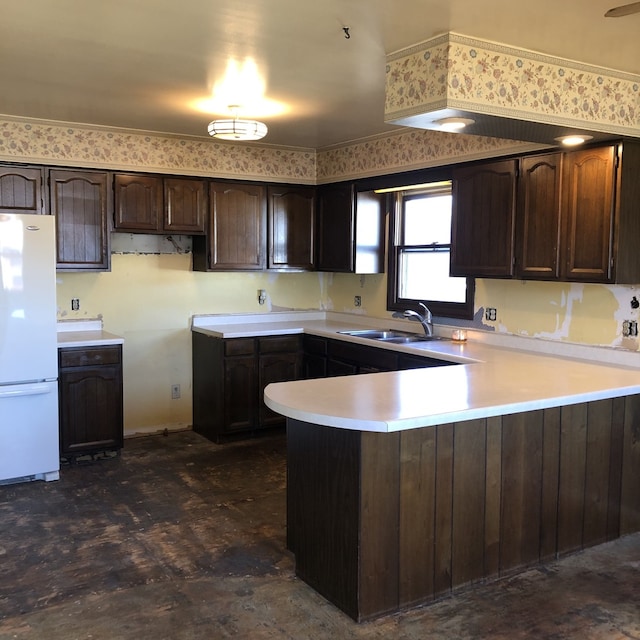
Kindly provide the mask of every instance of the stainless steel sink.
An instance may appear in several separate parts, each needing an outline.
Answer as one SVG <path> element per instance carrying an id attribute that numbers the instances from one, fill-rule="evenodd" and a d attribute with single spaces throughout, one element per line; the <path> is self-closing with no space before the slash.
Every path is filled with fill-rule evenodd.
<path id="1" fill-rule="evenodd" d="M 367 330 L 354 330 L 340 331 L 339 333 L 352 336 L 379 340 L 383 340 L 400 337 L 409 337 L 417 335 L 409 332 L 400 331 L 388 329 L 383 330 L 373 329 Z"/>
<path id="2" fill-rule="evenodd" d="M 364 330 L 340 331 L 341 334 L 365 338 L 396 344 L 402 344 L 438 340 L 445 339 L 437 336 L 427 336 L 424 334 L 419 334 L 397 330 L 389 329 L 381 330 L 372 329 Z"/>

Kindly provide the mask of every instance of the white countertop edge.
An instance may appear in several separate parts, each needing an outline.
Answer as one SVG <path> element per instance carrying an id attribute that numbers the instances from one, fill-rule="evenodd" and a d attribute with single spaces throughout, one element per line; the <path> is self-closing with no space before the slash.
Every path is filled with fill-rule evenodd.
<path id="1" fill-rule="evenodd" d="M 326 312 L 322 310 L 290 310 L 288 311 L 277 311 L 266 313 L 222 314 L 197 314 L 192 316 L 191 328 L 193 329 L 236 324 L 248 324 L 282 322 L 295 322 L 309 320 L 324 320 L 326 317 Z"/>
<path id="2" fill-rule="evenodd" d="M 91 330 L 89 331 L 84 331 L 64 332 L 58 333 L 57 340 L 57 344 L 58 348 L 88 347 L 95 346 L 103 346 L 124 345 L 124 338 L 102 330 Z"/>
<path id="3" fill-rule="evenodd" d="M 246 328 L 236 328 L 226 329 L 222 326 L 216 326 L 216 329 L 209 326 L 204 326 L 200 327 L 196 326 L 192 328 L 192 332 L 200 333 L 226 339 L 231 338 L 256 337 L 276 335 L 292 335 L 306 332 L 303 326 L 285 327 L 279 327 L 273 324 L 268 324 L 259 329 L 252 329 L 248 332 Z"/>
<path id="4" fill-rule="evenodd" d="M 481 419 L 565 406 L 587 402 L 610 399 L 640 393 L 640 384 L 622 388 L 601 390 L 524 402 L 482 406 L 445 413 L 418 416 L 396 420 L 365 420 L 333 415 L 313 413 L 283 405 L 268 397 L 266 387 L 264 399 L 268 407 L 286 417 L 312 424 L 350 430 L 385 433 L 389 433 L 477 419 Z"/>
<path id="5" fill-rule="evenodd" d="M 103 330 L 102 319 L 69 319 L 67 320 L 58 320 L 56 325 L 57 331 L 57 344 L 58 348 L 65 348 L 120 345 L 124 344 L 124 338 L 112 333 Z"/>

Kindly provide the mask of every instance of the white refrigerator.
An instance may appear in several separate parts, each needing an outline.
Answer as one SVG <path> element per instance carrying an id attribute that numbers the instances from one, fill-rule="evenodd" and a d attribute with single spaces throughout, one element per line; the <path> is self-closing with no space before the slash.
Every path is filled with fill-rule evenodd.
<path id="1" fill-rule="evenodd" d="M 58 397 L 57 372 L 55 219 L 47 215 L 7 214 L 0 213 L 0 484 L 36 480 L 58 480 L 59 474 Z"/>

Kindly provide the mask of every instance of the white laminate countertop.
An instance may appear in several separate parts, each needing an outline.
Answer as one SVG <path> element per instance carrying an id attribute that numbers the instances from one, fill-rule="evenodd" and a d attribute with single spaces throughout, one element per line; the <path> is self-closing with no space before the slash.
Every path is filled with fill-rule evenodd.
<path id="1" fill-rule="evenodd" d="M 265 402 L 271 409 L 290 418 L 327 426 L 367 431 L 388 432 L 566 405 L 640 393 L 640 354 L 618 352 L 624 365 L 503 347 L 472 340 L 462 343 L 443 341 L 384 346 L 371 340 L 343 335 L 339 331 L 376 326 L 380 328 L 401 328 L 392 322 L 350 316 L 309 312 L 299 314 L 272 314 L 240 317 L 194 316 L 192 330 L 223 338 L 306 333 L 443 359 L 460 365 L 268 384 L 265 390 Z M 400 327 L 419 332 L 419 324 L 415 330 L 404 322 Z M 613 350 L 603 350 L 609 359 Z"/>
<path id="2" fill-rule="evenodd" d="M 124 341 L 123 337 L 104 331 L 101 320 L 71 320 L 57 322 L 57 338 L 58 348 L 75 347 L 122 345 Z"/>

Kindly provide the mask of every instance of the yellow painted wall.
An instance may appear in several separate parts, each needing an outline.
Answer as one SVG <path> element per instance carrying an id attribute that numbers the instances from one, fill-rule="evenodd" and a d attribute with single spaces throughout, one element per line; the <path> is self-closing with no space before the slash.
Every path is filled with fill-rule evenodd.
<path id="1" fill-rule="evenodd" d="M 114 254 L 112 258 L 112 271 L 107 273 L 59 273 L 57 287 L 58 319 L 102 318 L 106 330 L 124 337 L 124 383 L 125 433 L 191 425 L 191 345 L 190 324 L 192 315 L 247 312 L 264 312 L 281 308 L 319 309 L 323 303 L 326 275 L 310 273 L 273 274 L 227 273 L 200 273 L 191 271 L 191 254 Z M 173 384 L 181 384 L 181 399 L 172 401 L 170 390 Z M 258 305 L 257 289 L 266 289 L 268 297 L 265 305 Z M 80 311 L 71 311 L 71 298 L 80 299 Z"/>
<path id="2" fill-rule="evenodd" d="M 638 338 L 624 338 L 622 334 L 623 322 L 627 320 L 639 321 L 639 312 L 630 305 L 634 296 L 640 300 L 640 286 L 608 286 L 604 285 L 479 279 L 476 283 L 475 312 L 480 313 L 489 306 L 497 309 L 497 320 L 493 322 L 483 320 L 472 323 L 457 323 L 499 333 L 581 344 L 623 348 L 635 351 L 639 348 Z M 329 280 L 327 308 L 335 310 L 366 314 L 377 317 L 389 317 L 386 307 L 386 275 L 362 276 L 346 274 L 336 274 Z M 354 295 L 362 296 L 362 309 L 353 308 Z"/>

